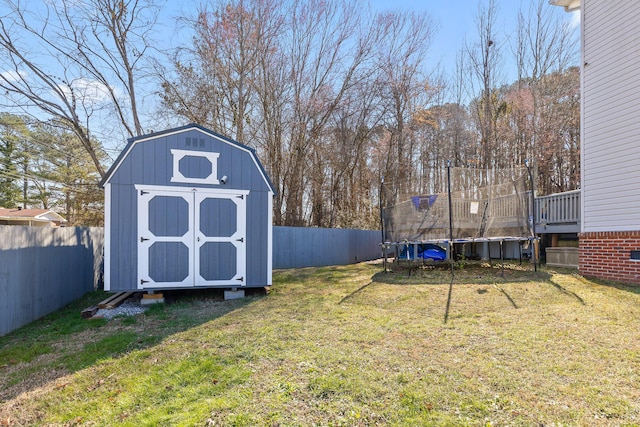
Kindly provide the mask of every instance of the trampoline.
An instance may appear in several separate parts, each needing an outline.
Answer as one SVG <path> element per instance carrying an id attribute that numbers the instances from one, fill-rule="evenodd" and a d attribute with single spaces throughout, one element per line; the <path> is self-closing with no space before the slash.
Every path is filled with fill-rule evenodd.
<path id="1" fill-rule="evenodd" d="M 425 245 L 437 245 L 446 251 L 447 258 L 452 264 L 457 256 L 469 259 L 521 259 L 532 257 L 537 271 L 535 224 L 532 220 L 534 193 L 532 172 L 528 164 L 505 169 L 481 169 L 452 167 L 448 161 L 446 167 L 425 169 L 419 179 L 403 182 L 382 183 L 380 193 L 380 207 L 384 264 L 387 270 L 387 259 L 392 256 L 396 260 L 416 261 L 425 259 L 419 256 L 420 248 Z"/>

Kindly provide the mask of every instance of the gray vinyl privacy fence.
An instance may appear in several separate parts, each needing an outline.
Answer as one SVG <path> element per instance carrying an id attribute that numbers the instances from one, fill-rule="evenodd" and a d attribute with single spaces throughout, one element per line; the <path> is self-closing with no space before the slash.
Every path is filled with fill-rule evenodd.
<path id="1" fill-rule="evenodd" d="M 380 258 L 381 254 L 381 232 L 372 230 L 338 229 L 291 227 L 278 226 L 273 228 L 273 268 L 278 269 L 338 265 L 343 265 Z"/>
<path id="2" fill-rule="evenodd" d="M 15 226 L 0 226 L 0 337 L 5 334 L 62 307 L 85 294 L 101 287 L 104 237 L 104 230 L 100 228 L 73 227 L 61 228 Z M 380 254 L 380 232 L 371 230 L 333 229 L 286 227 L 273 227 L 273 268 L 277 269 L 348 264 L 378 258 Z"/>
<path id="3" fill-rule="evenodd" d="M 103 228 L 61 228 L 14 226 L 0 226 L 0 336 L 60 308 L 85 294 L 97 288 L 101 274 L 102 252 L 104 237 Z"/>

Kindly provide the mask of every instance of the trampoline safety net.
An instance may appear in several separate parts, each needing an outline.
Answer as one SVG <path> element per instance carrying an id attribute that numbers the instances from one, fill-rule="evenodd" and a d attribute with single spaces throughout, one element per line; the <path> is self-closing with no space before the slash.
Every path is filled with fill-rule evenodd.
<path id="1" fill-rule="evenodd" d="M 382 184 L 381 214 L 385 242 L 454 240 L 461 239 L 469 240 L 508 237 L 524 238 L 532 236 L 529 223 L 529 211 L 530 185 L 528 172 L 525 167 L 508 169 L 476 169 L 452 167 L 426 170 L 419 179 Z M 449 190 L 452 196 L 449 202 Z"/>

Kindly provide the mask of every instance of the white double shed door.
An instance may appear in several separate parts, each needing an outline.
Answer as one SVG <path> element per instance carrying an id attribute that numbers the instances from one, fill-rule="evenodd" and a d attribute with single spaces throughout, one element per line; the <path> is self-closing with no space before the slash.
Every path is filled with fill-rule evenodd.
<path id="1" fill-rule="evenodd" d="M 136 185 L 138 204 L 138 289 L 225 286 L 244 286 L 246 281 L 246 203 L 249 191 L 180 187 L 171 187 Z"/>

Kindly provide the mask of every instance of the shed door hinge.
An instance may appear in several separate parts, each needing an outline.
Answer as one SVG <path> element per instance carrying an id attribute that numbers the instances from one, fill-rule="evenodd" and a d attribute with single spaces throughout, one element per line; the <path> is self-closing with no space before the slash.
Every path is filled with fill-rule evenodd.
<path id="1" fill-rule="evenodd" d="M 235 240 L 239 242 L 244 242 L 244 238 L 240 238 L 238 239 Z"/>
<path id="2" fill-rule="evenodd" d="M 144 284 L 149 282 L 149 280 L 147 280 L 141 279 L 140 282 L 141 285 L 145 285 Z"/>
<path id="3" fill-rule="evenodd" d="M 149 194 L 149 192 L 142 190 L 141 189 L 140 194 L 141 196 L 147 194 Z"/>
<path id="4" fill-rule="evenodd" d="M 244 199 L 244 195 L 239 195 L 235 197 L 238 197 L 236 198 Z"/>
<path id="5" fill-rule="evenodd" d="M 140 241 L 142 244 L 142 242 L 150 240 L 149 238 L 140 237 Z"/>

